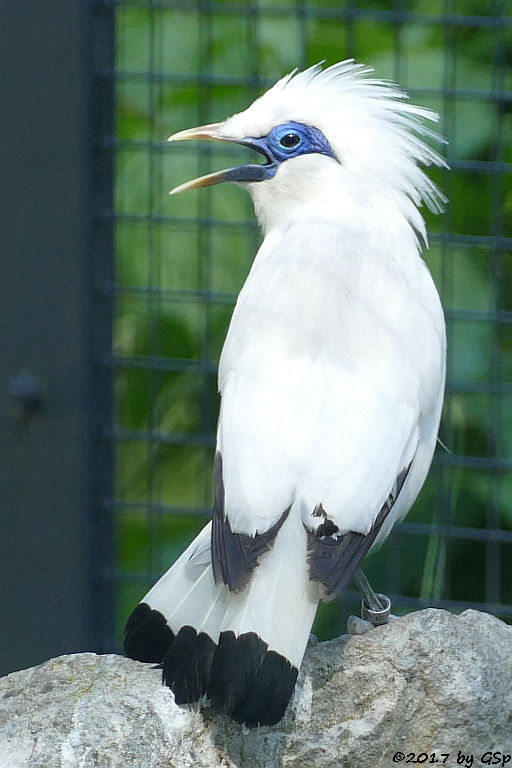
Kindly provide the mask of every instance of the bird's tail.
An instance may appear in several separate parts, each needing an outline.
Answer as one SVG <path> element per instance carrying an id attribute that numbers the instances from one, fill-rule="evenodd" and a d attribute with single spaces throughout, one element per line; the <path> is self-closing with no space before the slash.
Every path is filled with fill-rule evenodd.
<path id="1" fill-rule="evenodd" d="M 150 591 L 129 617 L 125 631 L 125 649 L 128 656 L 141 661 L 157 662 L 162 665 L 164 682 L 172 689 L 178 704 L 191 703 L 206 695 L 218 709 L 229 714 L 237 721 L 251 726 L 275 724 L 282 718 L 294 687 L 319 599 L 318 585 L 309 581 L 306 551 L 306 534 L 298 515 L 290 514 L 275 540 L 272 549 L 261 556 L 248 584 L 241 592 L 231 593 L 226 586 L 214 584 L 210 548 L 211 524 L 207 525 L 181 557 Z"/>

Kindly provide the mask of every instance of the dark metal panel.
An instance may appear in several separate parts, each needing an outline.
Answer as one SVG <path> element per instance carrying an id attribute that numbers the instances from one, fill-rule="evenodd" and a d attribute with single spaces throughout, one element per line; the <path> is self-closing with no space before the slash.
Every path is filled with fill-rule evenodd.
<path id="1" fill-rule="evenodd" d="M 22 4 L 5 4 L 0 15 L 0 91 L 2 95 L 2 120 L 0 124 L 0 150 L 2 157 L 0 328 L 0 560 L 2 569 L 0 651 L 0 673 L 34 664 L 60 653 L 95 649 L 95 623 L 92 586 L 95 574 L 93 517 L 98 488 L 93 479 L 96 427 L 94 420 L 95 384 L 93 376 L 94 278 L 94 118 L 91 2 L 48 0 L 44 3 L 30 0 Z M 40 383 L 43 403 L 27 414 L 24 410 L 21 373 L 26 371 Z"/>

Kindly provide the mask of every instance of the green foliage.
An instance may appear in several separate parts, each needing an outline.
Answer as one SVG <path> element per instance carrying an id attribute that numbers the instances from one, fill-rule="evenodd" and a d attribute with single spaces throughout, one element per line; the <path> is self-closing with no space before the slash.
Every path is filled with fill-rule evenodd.
<path id="1" fill-rule="evenodd" d="M 177 130 L 220 119 L 245 107 L 262 89 L 255 80 L 245 85 L 243 78 L 276 78 L 295 67 L 324 60 L 328 65 L 351 55 L 375 67 L 378 76 L 399 80 L 415 100 L 439 111 L 449 143 L 446 154 L 456 170 L 433 174 L 451 198 L 445 217 L 426 216 L 434 245 L 425 255 L 448 311 L 449 385 L 442 436 L 455 455 L 512 459 L 512 400 L 509 382 L 512 371 L 512 338 L 509 325 L 494 316 L 512 306 L 512 254 L 489 242 L 444 244 L 436 234 L 499 236 L 512 232 L 512 187 L 509 173 L 466 166 L 475 161 L 512 161 L 510 99 L 499 107 L 490 94 L 512 90 L 511 34 L 489 26 L 443 27 L 441 0 L 413 0 L 406 7 L 419 15 L 398 24 L 370 13 L 396 7 L 385 0 L 366 0 L 357 4 L 364 12 L 353 19 L 330 13 L 341 7 L 325 0 L 311 0 L 307 17 L 295 16 L 295 2 L 260 0 L 257 14 L 229 13 L 230 3 L 210 3 L 211 13 L 191 3 L 177 9 L 121 4 L 117 11 L 116 285 L 114 352 L 121 362 L 116 381 L 117 472 L 116 476 L 118 568 L 133 578 L 119 586 L 119 624 L 152 581 L 169 566 L 201 527 L 211 503 L 212 440 L 218 406 L 214 372 L 236 295 L 244 280 L 259 241 L 248 197 L 231 185 L 170 198 L 167 193 L 173 186 L 196 175 L 237 163 L 238 150 L 215 146 L 165 145 L 166 137 Z M 485 570 L 498 551 L 503 566 L 498 599 L 510 602 L 512 589 L 503 576 L 511 566 L 511 546 L 420 536 L 400 533 L 368 563 L 379 589 L 432 599 L 485 600 Z M 484 528 L 489 524 L 512 530 L 512 496 L 509 477 L 501 470 L 454 465 L 436 466 L 408 520 Z M 322 606 L 315 625 L 322 639 L 342 631 L 338 604 Z M 491 2 L 456 0 L 452 12 L 478 15 L 491 14 Z"/>

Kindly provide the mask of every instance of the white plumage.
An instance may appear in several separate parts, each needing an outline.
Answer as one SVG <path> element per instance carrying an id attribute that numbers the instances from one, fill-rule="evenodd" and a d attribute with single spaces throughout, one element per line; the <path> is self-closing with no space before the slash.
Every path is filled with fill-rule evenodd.
<path id="1" fill-rule="evenodd" d="M 126 650 L 137 659 L 162 662 L 165 682 L 172 687 L 179 702 L 193 701 L 205 694 L 237 720 L 251 725 L 277 722 L 284 713 L 305 648 L 319 597 L 330 599 L 342 590 L 372 545 L 386 537 L 394 523 L 405 516 L 424 482 L 434 451 L 442 404 L 445 370 L 445 335 L 442 309 L 432 279 L 419 253 L 426 229 L 417 206 L 423 201 L 437 212 L 445 199 L 419 166 L 445 163 L 422 139 L 437 137 L 423 122 L 437 118 L 431 111 L 410 104 L 394 85 L 369 78 L 369 70 L 348 61 L 322 71 L 319 66 L 286 76 L 243 112 L 220 123 L 177 134 L 173 139 L 202 138 L 243 143 L 266 155 L 266 165 L 243 165 L 184 184 L 175 191 L 232 180 L 248 189 L 265 238 L 237 302 L 219 365 L 221 405 L 218 429 L 214 519 L 136 608 L 127 625 Z"/>

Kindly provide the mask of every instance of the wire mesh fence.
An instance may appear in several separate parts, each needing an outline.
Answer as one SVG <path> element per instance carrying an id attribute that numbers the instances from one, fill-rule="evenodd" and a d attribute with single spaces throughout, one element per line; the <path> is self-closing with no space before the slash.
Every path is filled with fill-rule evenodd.
<path id="1" fill-rule="evenodd" d="M 222 146 L 166 145 L 165 138 L 180 129 L 219 120 L 243 108 L 284 73 L 323 60 L 330 64 L 350 56 L 375 67 L 377 76 L 398 81 L 416 102 L 439 111 L 451 171 L 432 174 L 451 200 L 443 217 L 427 216 L 431 247 L 425 255 L 446 309 L 449 347 L 447 392 L 441 434 L 448 451 L 439 446 L 429 478 L 409 516 L 368 563 L 368 574 L 378 589 L 391 595 L 396 614 L 428 604 L 452 609 L 483 608 L 509 620 L 512 616 L 512 355 L 512 10 L 499 0 L 367 0 L 330 3 L 325 0 L 266 2 L 187 2 L 116 1 L 116 134 L 114 138 L 116 175 L 114 216 L 115 236 L 113 353 L 110 361 L 115 379 L 115 417 L 106 427 L 116 451 L 115 496 L 107 505 L 115 522 L 117 559 L 111 574 L 117 594 L 118 638 L 104 638 L 104 647 L 119 648 L 120 629 L 128 612 L 199 530 L 210 514 L 217 409 L 216 366 L 232 309 L 260 240 L 248 196 L 232 185 L 169 199 L 167 192 L 179 182 L 234 163 L 242 150 Z M 323 639 L 343 632 L 347 613 L 357 611 L 359 598 L 351 589 L 341 599 L 320 609 L 314 630 Z"/>

